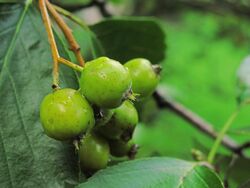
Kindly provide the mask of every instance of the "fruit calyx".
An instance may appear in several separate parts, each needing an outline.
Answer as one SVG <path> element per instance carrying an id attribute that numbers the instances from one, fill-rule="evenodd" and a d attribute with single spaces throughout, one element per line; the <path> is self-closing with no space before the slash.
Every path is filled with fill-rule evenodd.
<path id="1" fill-rule="evenodd" d="M 162 66 L 157 64 L 153 64 L 155 65 L 152 65 L 152 67 L 155 73 L 158 75 L 160 74 L 162 70 Z"/>

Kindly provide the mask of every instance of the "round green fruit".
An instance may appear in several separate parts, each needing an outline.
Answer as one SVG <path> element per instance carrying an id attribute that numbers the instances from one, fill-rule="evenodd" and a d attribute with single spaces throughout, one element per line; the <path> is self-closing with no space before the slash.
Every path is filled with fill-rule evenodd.
<path id="1" fill-rule="evenodd" d="M 103 135 L 105 138 L 112 139 L 121 139 L 125 141 L 127 141 L 131 139 L 134 129 L 138 122 L 138 115 L 137 111 L 132 103 L 128 100 L 127 100 L 123 102 L 121 106 L 113 110 L 113 115 L 109 121 L 104 125 L 99 127 L 97 127 L 99 133 Z"/>
<path id="2" fill-rule="evenodd" d="M 98 170 L 102 169 L 106 167 L 109 160 L 109 147 L 108 142 L 104 139 L 92 133 L 88 133 L 81 141 L 79 149 L 79 153 L 80 163 L 82 170 L 86 172 L 94 172 Z"/>
<path id="3" fill-rule="evenodd" d="M 120 140 L 110 140 L 109 143 L 111 156 L 112 155 L 116 157 L 121 157 L 128 156 L 130 158 L 134 158 L 137 152 L 138 146 L 131 140 L 128 142 L 124 142 Z"/>
<path id="4" fill-rule="evenodd" d="M 142 99 L 151 95 L 154 91 L 159 81 L 159 66 L 155 66 L 155 67 L 151 64 L 149 60 L 141 58 L 137 58 L 131 60 L 123 65 L 129 69 L 132 80 L 132 89 L 134 93 L 139 94 L 139 99 Z"/>
<path id="5" fill-rule="evenodd" d="M 117 61 L 110 59 L 106 57 L 102 57 L 86 63 L 85 67 L 82 72 L 80 80 L 80 85 L 81 91 L 86 98 L 93 104 L 99 107 L 104 108 L 115 108 L 119 106 L 122 102 L 129 91 L 132 83 L 130 75 L 128 69 L 123 66 Z"/>
<path id="6" fill-rule="evenodd" d="M 86 130 L 94 125 L 94 116 L 93 111 L 91 107 L 85 98 L 77 91 L 73 89 L 66 88 L 64 89 L 57 90 L 52 93 L 47 95 L 43 100 L 40 107 L 40 117 L 42 125 L 46 134 L 50 137 L 59 140 L 67 140 L 75 137 L 85 132 Z"/>

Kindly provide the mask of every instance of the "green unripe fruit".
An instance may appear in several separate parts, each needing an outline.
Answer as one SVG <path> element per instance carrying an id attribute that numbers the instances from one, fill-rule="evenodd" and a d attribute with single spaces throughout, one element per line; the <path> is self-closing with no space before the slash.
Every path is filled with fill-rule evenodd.
<path id="1" fill-rule="evenodd" d="M 114 110 L 112 109 L 100 109 L 100 110 L 97 116 L 96 117 L 96 127 L 105 125 L 112 117 L 114 113 Z"/>
<path id="2" fill-rule="evenodd" d="M 142 99 L 151 95 L 154 91 L 159 81 L 159 75 L 160 67 L 158 66 L 153 66 L 150 62 L 149 60 L 141 58 L 137 58 L 131 60 L 123 65 L 129 69 L 132 80 L 132 89 L 134 93 L 139 94 L 139 99 Z"/>
<path id="3" fill-rule="evenodd" d="M 130 158 L 134 158 L 137 152 L 138 146 L 131 140 L 128 142 L 124 142 L 120 140 L 110 140 L 109 143 L 111 156 L 112 155 L 116 157 L 121 157 L 128 156 Z"/>
<path id="4" fill-rule="evenodd" d="M 128 100 L 127 100 L 123 102 L 121 106 L 113 110 L 113 115 L 109 121 L 104 125 L 97 128 L 99 133 L 103 135 L 105 138 L 112 139 L 121 139 L 125 141 L 127 141 L 131 138 L 136 125 L 137 125 L 138 121 L 138 115 L 137 111 L 132 103 Z"/>
<path id="5" fill-rule="evenodd" d="M 122 102 L 129 91 L 132 83 L 130 75 L 128 70 L 124 67 L 117 61 L 110 59 L 106 57 L 102 57 L 86 63 L 85 67 L 82 72 L 80 80 L 80 85 L 81 91 L 86 98 L 93 104 L 99 107 L 104 108 L 115 108 L 119 106 Z"/>
<path id="6" fill-rule="evenodd" d="M 67 89 L 62 89 L 55 91 L 52 93 L 47 95 L 43 100 L 41 104 L 40 111 L 40 117 L 42 125 L 46 134 L 50 137 L 59 140 L 67 140 L 75 137 L 81 134 L 94 125 L 94 116 L 93 111 L 91 107 L 85 98 L 77 91 L 73 89 L 65 88 Z"/>
<path id="7" fill-rule="evenodd" d="M 108 142 L 104 139 L 92 133 L 88 133 L 81 141 L 79 149 L 79 153 L 80 163 L 82 170 L 86 172 L 94 172 L 98 170 L 102 169 L 106 167 L 109 160 L 109 147 Z"/>

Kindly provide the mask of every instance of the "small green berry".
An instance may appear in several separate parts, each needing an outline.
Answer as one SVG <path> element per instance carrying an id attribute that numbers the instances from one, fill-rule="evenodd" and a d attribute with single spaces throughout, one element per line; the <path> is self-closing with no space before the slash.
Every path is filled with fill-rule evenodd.
<path id="1" fill-rule="evenodd" d="M 134 158 L 137 152 L 138 146 L 131 140 L 127 142 L 125 142 L 121 140 L 111 140 L 109 141 L 110 151 L 111 155 L 112 155 L 116 157 L 122 157 L 127 156 L 132 159 L 133 158 Z"/>
<path id="2" fill-rule="evenodd" d="M 80 85 L 81 91 L 86 98 L 93 104 L 101 108 L 115 108 L 120 106 L 126 95 L 129 91 L 132 83 L 130 75 L 128 69 L 123 66 L 117 61 L 110 59 L 106 57 L 102 57 L 86 63 L 85 67 L 82 72 L 80 80 Z"/>
<path id="3" fill-rule="evenodd" d="M 41 104 L 40 111 L 40 117 L 42 125 L 46 134 L 50 137 L 59 140 L 66 140 L 71 139 L 85 132 L 86 130 L 94 125 L 94 116 L 93 111 L 91 107 L 85 98 L 77 91 L 73 89 L 65 88 L 67 89 L 63 89 L 57 90 L 52 93 L 47 95 L 43 100 Z"/>
<path id="4" fill-rule="evenodd" d="M 80 165 L 83 171 L 88 172 L 94 172 L 98 170 L 102 169 L 106 167 L 109 160 L 109 146 L 107 141 L 99 136 L 95 134 L 91 133 L 87 133 L 85 137 L 81 140 L 79 150 Z"/>
<path id="5" fill-rule="evenodd" d="M 113 115 L 109 121 L 104 125 L 99 127 L 97 127 L 97 131 L 105 137 L 109 139 L 121 139 L 126 141 L 130 139 L 135 128 L 138 122 L 138 115 L 137 111 L 132 103 L 128 100 L 127 100 L 123 102 L 121 106 L 113 110 Z"/>
<path id="6" fill-rule="evenodd" d="M 132 89 L 134 93 L 139 94 L 139 99 L 142 99 L 147 97 L 151 95 L 154 91 L 159 81 L 159 66 L 156 66 L 158 67 L 152 65 L 149 60 L 141 58 L 137 58 L 131 60 L 124 64 L 124 66 L 128 68 L 130 72 L 132 80 Z"/>

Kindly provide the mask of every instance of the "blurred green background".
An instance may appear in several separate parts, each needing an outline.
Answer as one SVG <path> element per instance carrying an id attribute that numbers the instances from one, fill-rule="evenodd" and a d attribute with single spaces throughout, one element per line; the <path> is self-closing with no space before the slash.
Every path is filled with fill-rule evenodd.
<path id="1" fill-rule="evenodd" d="M 236 83 L 237 83 L 236 73 L 241 61 L 249 54 L 249 33 L 250 25 L 247 20 L 231 15 L 222 16 L 206 12 L 200 12 L 187 10 L 178 14 L 178 17 L 165 18 L 163 23 L 167 37 L 167 56 L 164 62 L 162 62 L 163 68 L 160 87 L 163 87 L 169 95 L 195 112 L 214 125 L 218 131 L 236 107 L 237 103 L 236 99 L 237 93 Z M 139 126 L 137 131 L 136 140 L 141 143 L 143 152 L 148 152 L 152 150 L 162 155 L 167 155 L 176 156 L 184 158 L 191 157 L 190 152 L 191 148 L 195 147 L 200 148 L 204 147 L 209 148 L 212 144 L 211 140 L 193 128 L 174 114 L 168 111 L 159 111 L 156 119 L 149 123 L 157 126 Z M 249 123 L 250 108 L 246 107 L 241 110 L 240 115 L 234 123 L 233 128 L 246 127 Z M 241 141 L 245 141 L 250 138 L 233 134 L 232 136 Z"/>

